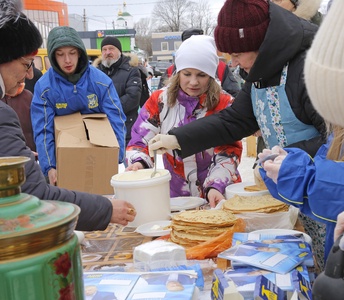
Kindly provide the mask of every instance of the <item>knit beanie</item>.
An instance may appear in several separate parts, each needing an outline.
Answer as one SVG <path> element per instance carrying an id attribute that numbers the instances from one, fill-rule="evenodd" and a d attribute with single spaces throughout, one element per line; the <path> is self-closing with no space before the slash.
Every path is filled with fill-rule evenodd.
<path id="1" fill-rule="evenodd" d="M 334 0 L 331 8 L 322 23 L 314 39 L 311 47 L 307 53 L 304 70 L 305 74 L 305 80 L 307 91 L 315 108 L 322 117 L 333 124 L 344 127 L 344 95 L 343 91 L 344 79 L 344 0 Z"/>
<path id="2" fill-rule="evenodd" d="M 254 51 L 258 50 L 264 39 L 269 23 L 269 5 L 267 0 L 227 0 L 221 9 L 218 16 L 218 24 L 215 30 L 214 35 L 217 47 L 219 51 L 231 54 L 232 53 L 237 53 Z"/>
<path id="3" fill-rule="evenodd" d="M 203 35 L 204 33 L 205 32 L 201 29 L 195 28 L 191 28 L 184 30 L 182 33 L 181 37 L 182 41 L 184 41 L 194 35 Z"/>
<path id="4" fill-rule="evenodd" d="M 176 52 L 175 57 L 176 72 L 180 71 L 187 68 L 192 68 L 197 69 L 209 75 L 210 77 L 215 78 L 217 68 L 219 60 L 216 49 L 215 43 L 213 38 L 209 36 L 201 35 L 193 35 L 182 43 L 179 48 Z"/>
<path id="5" fill-rule="evenodd" d="M 36 54 L 43 41 L 40 33 L 38 29 L 28 17 L 22 13 L 22 4 L 20 0 L 0 0 L 0 64 L 6 63 L 30 54 Z"/>
<path id="6" fill-rule="evenodd" d="M 122 48 L 121 43 L 116 37 L 110 36 L 108 36 L 104 38 L 101 43 L 101 48 L 106 45 L 111 45 L 115 46 L 122 54 Z"/>

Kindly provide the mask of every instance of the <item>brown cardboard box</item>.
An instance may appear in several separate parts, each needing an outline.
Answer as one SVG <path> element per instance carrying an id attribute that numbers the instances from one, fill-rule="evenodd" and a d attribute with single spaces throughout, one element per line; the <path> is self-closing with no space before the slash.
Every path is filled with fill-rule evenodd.
<path id="1" fill-rule="evenodd" d="M 113 194 L 113 188 L 110 183 L 111 177 L 118 172 L 118 160 L 119 146 L 115 135 L 110 123 L 105 114 L 96 114 L 82 115 L 79 113 L 63 116 L 57 116 L 54 121 L 55 125 L 56 157 L 58 182 L 58 186 L 68 189 L 104 195 Z"/>

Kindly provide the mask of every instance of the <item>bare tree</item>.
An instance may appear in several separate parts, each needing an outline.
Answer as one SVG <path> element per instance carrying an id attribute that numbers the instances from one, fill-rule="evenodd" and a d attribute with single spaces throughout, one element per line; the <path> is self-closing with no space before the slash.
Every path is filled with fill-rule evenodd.
<path id="1" fill-rule="evenodd" d="M 151 19 L 149 18 L 141 18 L 136 24 L 135 22 L 134 29 L 136 30 L 135 41 L 136 46 L 140 49 L 143 50 L 150 56 L 152 55 L 152 49 L 151 28 Z"/>
<path id="2" fill-rule="evenodd" d="M 188 26 L 189 20 L 190 9 L 194 4 L 194 2 L 186 0 L 162 0 L 155 5 L 152 14 L 154 21 L 155 26 L 154 31 L 169 31 L 173 32 L 180 31 Z"/>
<path id="3" fill-rule="evenodd" d="M 151 33 L 151 18 L 141 18 L 139 21 L 134 24 L 134 28 L 136 31 L 136 35 L 145 36 L 150 35 Z"/>
<path id="4" fill-rule="evenodd" d="M 210 5 L 209 4 L 208 0 L 200 0 L 199 2 L 194 5 L 193 4 L 192 10 L 190 14 L 190 27 L 203 29 L 205 35 L 212 35 L 214 29 L 216 25 L 216 17 L 212 14 Z"/>

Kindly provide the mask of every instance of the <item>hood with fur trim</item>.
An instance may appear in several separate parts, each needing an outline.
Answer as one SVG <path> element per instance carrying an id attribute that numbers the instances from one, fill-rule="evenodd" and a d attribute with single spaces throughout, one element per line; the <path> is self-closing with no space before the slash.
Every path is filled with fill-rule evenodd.
<path id="1" fill-rule="evenodd" d="M 133 53 L 122 53 L 122 56 L 126 56 L 130 58 L 129 63 L 130 66 L 134 67 L 138 67 L 139 60 L 137 55 Z M 102 61 L 102 57 L 100 56 L 93 61 L 92 65 L 97 68 L 101 63 Z"/>
<path id="2" fill-rule="evenodd" d="M 294 14 L 300 17 L 309 21 L 316 15 L 320 7 L 322 0 L 299 0 L 299 3 L 296 10 L 295 9 Z"/>

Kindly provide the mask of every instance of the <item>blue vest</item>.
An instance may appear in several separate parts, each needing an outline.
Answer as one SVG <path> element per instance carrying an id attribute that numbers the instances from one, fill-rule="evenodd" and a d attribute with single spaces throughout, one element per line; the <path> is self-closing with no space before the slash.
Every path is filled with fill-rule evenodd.
<path id="1" fill-rule="evenodd" d="M 279 86 L 274 86 L 261 89 L 257 89 L 252 83 L 251 95 L 253 110 L 257 121 L 260 128 L 263 139 L 267 148 L 271 148 L 276 145 L 283 147 L 303 140 L 307 140 L 320 135 L 317 129 L 312 125 L 305 124 L 296 117 L 289 103 L 285 89 L 288 68 L 287 64 L 283 69 Z"/>

